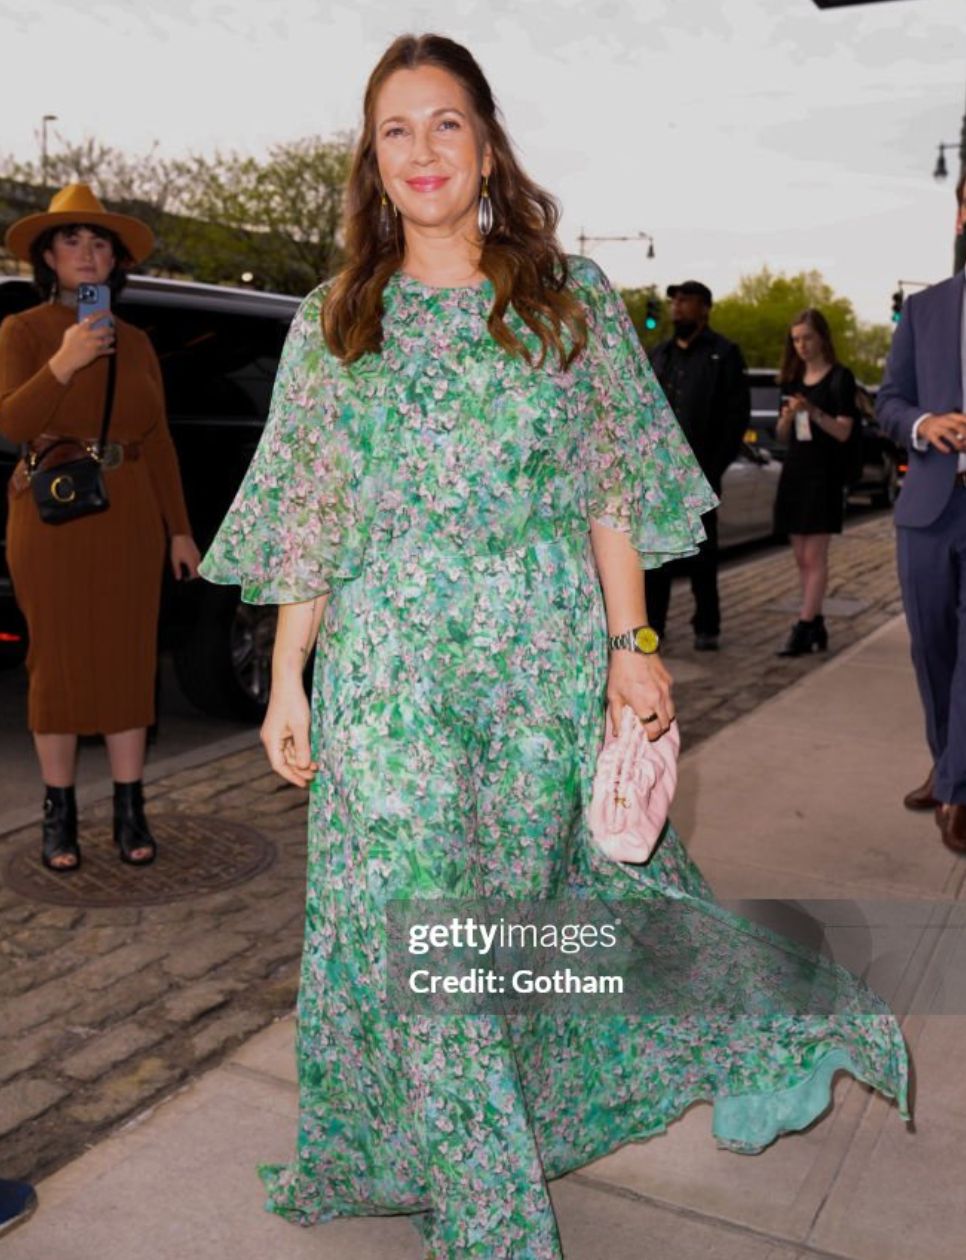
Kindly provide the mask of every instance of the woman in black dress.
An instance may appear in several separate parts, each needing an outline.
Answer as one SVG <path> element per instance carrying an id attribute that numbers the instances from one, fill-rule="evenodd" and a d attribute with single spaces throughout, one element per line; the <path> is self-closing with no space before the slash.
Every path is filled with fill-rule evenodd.
<path id="1" fill-rule="evenodd" d="M 793 656 L 826 649 L 829 640 L 821 611 L 828 581 L 828 553 L 831 534 L 842 532 L 850 439 L 858 419 L 855 378 L 850 370 L 838 362 L 827 321 L 819 310 L 807 309 L 793 321 L 788 333 L 779 378 L 784 398 L 776 430 L 779 440 L 789 442 L 778 489 L 775 512 L 776 532 L 789 535 L 799 572 L 802 594 L 801 612 L 778 656 Z"/>

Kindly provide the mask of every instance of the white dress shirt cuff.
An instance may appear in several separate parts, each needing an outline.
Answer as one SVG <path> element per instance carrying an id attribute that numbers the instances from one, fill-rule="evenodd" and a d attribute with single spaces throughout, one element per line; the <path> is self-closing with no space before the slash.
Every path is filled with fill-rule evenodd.
<path id="1" fill-rule="evenodd" d="M 919 439 L 918 434 L 920 426 L 924 420 L 930 417 L 934 413 L 924 413 L 914 423 L 911 434 L 911 441 L 913 449 L 920 452 L 925 452 L 929 446 L 929 442 Z"/>

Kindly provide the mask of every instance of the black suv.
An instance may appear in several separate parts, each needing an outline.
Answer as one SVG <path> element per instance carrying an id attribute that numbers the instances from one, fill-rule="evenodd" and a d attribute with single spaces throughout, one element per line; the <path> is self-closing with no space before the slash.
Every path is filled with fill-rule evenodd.
<path id="1" fill-rule="evenodd" d="M 165 384 L 170 427 L 177 448 L 193 532 L 203 552 L 225 514 L 251 458 L 266 419 L 281 347 L 299 300 L 293 297 L 132 275 L 116 306 L 119 316 L 147 331 L 159 356 Z M 258 719 L 267 700 L 276 610 L 240 604 L 238 589 L 203 583 L 174 583 L 166 566 L 160 625 L 160 646 L 172 649 L 178 680 L 186 696 L 201 709 L 215 716 Z M 19 663 L 26 648 L 26 630 L 14 600 L 4 552 L 0 549 L 0 663 Z M 38 303 L 35 289 L 23 278 L 0 277 L 0 318 Z M 0 437 L 0 548 L 6 525 L 6 484 L 18 456 L 17 448 Z"/>

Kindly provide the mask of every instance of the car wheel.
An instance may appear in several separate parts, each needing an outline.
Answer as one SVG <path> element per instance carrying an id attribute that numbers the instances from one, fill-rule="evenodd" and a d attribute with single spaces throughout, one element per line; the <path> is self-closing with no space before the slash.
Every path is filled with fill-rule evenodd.
<path id="1" fill-rule="evenodd" d="M 267 707 L 271 677 L 271 662 L 277 617 L 277 608 L 242 604 L 236 587 L 207 586 L 202 593 L 196 622 L 174 650 L 175 671 L 181 688 L 191 703 L 212 716 L 260 721 Z"/>
<path id="2" fill-rule="evenodd" d="M 898 498 L 901 486 L 897 462 L 890 455 L 884 455 L 883 460 L 885 475 L 881 484 L 873 497 L 873 501 L 876 505 L 889 508 L 894 506 Z"/>

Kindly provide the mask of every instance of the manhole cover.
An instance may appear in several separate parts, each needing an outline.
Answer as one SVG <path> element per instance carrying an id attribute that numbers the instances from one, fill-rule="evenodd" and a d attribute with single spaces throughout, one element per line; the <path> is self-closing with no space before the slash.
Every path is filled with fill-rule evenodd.
<path id="1" fill-rule="evenodd" d="M 7 862 L 4 885 L 29 900 L 62 905 L 92 907 L 156 905 L 216 892 L 251 879 L 271 867 L 277 854 L 272 840 L 253 828 L 210 815 L 151 815 L 150 826 L 159 846 L 155 863 L 141 869 L 121 863 L 113 840 L 110 822 L 82 825 L 79 839 L 83 858 L 80 869 L 65 876 L 50 872 L 41 864 L 39 826 L 34 837 L 20 844 Z"/>

